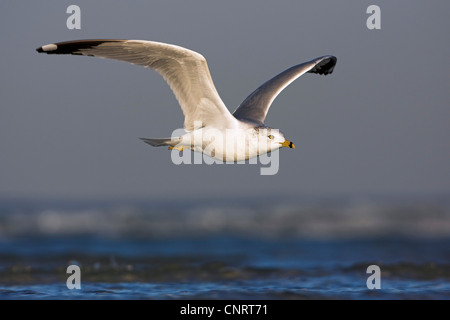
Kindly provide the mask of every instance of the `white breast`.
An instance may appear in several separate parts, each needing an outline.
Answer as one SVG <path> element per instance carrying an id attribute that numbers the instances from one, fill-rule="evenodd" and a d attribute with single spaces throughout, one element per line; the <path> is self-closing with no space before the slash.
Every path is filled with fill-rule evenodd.
<path id="1" fill-rule="evenodd" d="M 258 136 L 253 134 L 251 130 L 235 129 L 220 130 L 215 128 L 204 127 L 185 134 L 182 138 L 180 145 L 187 147 L 194 151 L 203 153 L 213 158 L 227 162 L 235 162 L 249 159 L 279 148 L 278 146 L 269 145 L 266 140 L 258 139 Z"/>

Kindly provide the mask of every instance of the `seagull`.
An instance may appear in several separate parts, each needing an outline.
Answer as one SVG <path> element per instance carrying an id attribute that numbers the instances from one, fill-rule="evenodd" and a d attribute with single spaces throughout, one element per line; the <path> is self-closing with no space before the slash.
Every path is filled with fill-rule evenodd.
<path id="1" fill-rule="evenodd" d="M 272 103 L 279 93 L 300 76 L 306 73 L 325 75 L 332 74 L 337 58 L 330 55 L 322 56 L 294 66 L 282 72 L 261 85 L 246 98 L 233 113 L 228 110 L 215 88 L 206 60 L 202 54 L 176 45 L 159 42 L 140 40 L 93 39 L 62 42 L 44 45 L 36 49 L 38 53 L 55 54 L 66 54 L 99 57 L 127 62 L 155 70 L 163 77 L 175 95 L 184 115 L 184 134 L 178 137 L 162 138 L 140 138 L 153 147 L 168 146 L 170 150 L 182 151 L 186 149 L 205 154 L 220 161 L 236 162 L 253 158 L 277 150 L 282 147 L 295 148 L 294 144 L 286 139 L 280 130 L 271 128 L 264 124 L 265 118 Z"/>

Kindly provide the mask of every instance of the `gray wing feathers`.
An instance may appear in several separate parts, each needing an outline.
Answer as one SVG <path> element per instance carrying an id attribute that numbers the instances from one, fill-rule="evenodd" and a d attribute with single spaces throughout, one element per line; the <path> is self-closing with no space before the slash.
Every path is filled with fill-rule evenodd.
<path id="1" fill-rule="evenodd" d="M 300 76 L 307 72 L 325 75 L 332 73 L 337 59 L 333 56 L 323 56 L 307 62 L 291 67 L 263 84 L 259 87 L 243 101 L 233 114 L 238 120 L 248 120 L 263 124 L 270 106 L 279 93 Z"/>
<path id="2" fill-rule="evenodd" d="M 51 54 L 68 54 L 92 56 L 123 61 L 153 69 L 162 75 L 174 93 L 181 107 L 185 117 L 185 130 L 191 131 L 198 127 L 213 124 L 218 127 L 225 126 L 235 120 L 222 101 L 214 86 L 205 58 L 201 55 L 193 51 L 174 45 L 150 41 L 134 40 L 83 40 L 57 43 L 40 47 L 36 51 Z"/>
<path id="3" fill-rule="evenodd" d="M 201 55 L 193 51 L 174 45 L 150 41 L 133 40 L 98 39 L 62 42 L 43 46 L 37 49 L 38 52 L 50 54 L 67 54 L 93 56 L 123 61 L 153 69 L 162 75 L 173 91 L 181 107 L 185 117 L 185 130 L 190 131 L 203 126 L 212 125 L 218 128 L 234 127 L 236 119 L 247 120 L 262 124 L 273 101 L 280 92 L 296 79 L 307 72 L 325 75 L 332 73 L 336 62 L 336 56 L 325 56 L 291 67 L 263 84 L 245 99 L 232 115 L 225 106 L 214 85 L 205 58 Z"/>

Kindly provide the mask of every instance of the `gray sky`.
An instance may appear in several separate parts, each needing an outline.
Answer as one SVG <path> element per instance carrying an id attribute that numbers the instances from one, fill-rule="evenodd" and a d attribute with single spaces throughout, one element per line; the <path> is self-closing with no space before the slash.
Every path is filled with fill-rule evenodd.
<path id="1" fill-rule="evenodd" d="M 0 68 L 0 197 L 18 197 L 25 196 L 53 198 L 137 197 L 244 196 L 264 195 L 417 194 L 450 193 L 450 45 L 448 40 L 450 1 L 206 1 L 33 1 L 1 0 L 0 5 L 0 38 L 2 42 Z M 260 176 L 260 165 L 174 165 L 166 148 L 153 148 L 140 141 L 138 137 L 166 137 L 183 124 L 182 112 L 168 86 L 156 72 L 121 62 L 74 56 L 49 56 L 35 53 L 35 48 L 48 43 L 89 38 L 115 38 L 153 40 L 181 45 L 206 56 L 217 90 L 231 112 L 261 83 L 291 66 L 328 53 L 337 56 L 338 62 L 333 74 L 326 77 L 308 74 L 298 79 L 280 94 L 269 111 L 265 124 L 281 129 L 297 148 L 280 150 L 280 170 L 275 176 Z M 71 3 L 81 7 L 81 30 L 68 30 L 66 9 Z M 368 30 L 366 9 L 372 3 L 381 7 L 381 30 Z"/>

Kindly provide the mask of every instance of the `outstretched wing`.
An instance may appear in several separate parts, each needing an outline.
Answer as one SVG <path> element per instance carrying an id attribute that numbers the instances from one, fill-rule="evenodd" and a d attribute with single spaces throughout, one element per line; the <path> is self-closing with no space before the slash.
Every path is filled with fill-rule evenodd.
<path id="1" fill-rule="evenodd" d="M 50 54 L 66 54 L 90 56 L 113 59 L 127 62 L 155 70 L 162 75 L 174 93 L 182 109 L 185 119 L 184 125 L 187 132 L 199 127 L 210 125 L 218 127 L 225 127 L 232 126 L 232 122 L 236 121 L 222 101 L 213 83 L 205 58 L 198 53 L 179 46 L 151 41 L 131 40 L 100 39 L 98 40 L 85 40 L 62 42 L 43 46 L 37 49 L 38 52 Z"/>
<path id="2" fill-rule="evenodd" d="M 315 73 L 323 75 L 327 75 L 332 73 L 337 60 L 336 57 L 328 55 L 294 66 L 284 71 L 266 82 L 259 87 L 243 101 L 233 114 L 238 120 L 251 120 L 251 121 L 263 124 L 269 109 L 273 101 L 282 90 L 299 77 L 305 73 Z"/>

